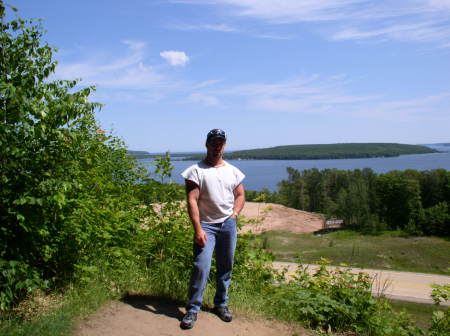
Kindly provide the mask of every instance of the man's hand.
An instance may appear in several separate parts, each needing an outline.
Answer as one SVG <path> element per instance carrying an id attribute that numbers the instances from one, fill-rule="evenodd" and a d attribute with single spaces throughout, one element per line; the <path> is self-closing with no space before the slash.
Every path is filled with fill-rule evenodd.
<path id="1" fill-rule="evenodd" d="M 195 232 L 195 234 L 194 238 L 196 245 L 197 243 L 200 247 L 204 247 L 206 244 L 207 240 L 207 236 L 204 230 L 202 229 L 201 229 Z"/>

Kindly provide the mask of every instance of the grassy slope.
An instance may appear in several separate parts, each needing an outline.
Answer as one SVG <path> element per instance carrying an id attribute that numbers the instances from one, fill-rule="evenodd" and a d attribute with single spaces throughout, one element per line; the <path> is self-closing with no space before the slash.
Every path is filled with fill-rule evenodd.
<path id="1" fill-rule="evenodd" d="M 378 236 L 369 236 L 350 231 L 339 231 L 332 233 L 316 236 L 312 234 L 301 235 L 284 232 L 267 232 L 255 238 L 258 243 L 262 244 L 275 254 L 277 260 L 286 261 L 301 261 L 307 263 L 314 263 L 322 257 L 332 260 L 333 264 L 346 263 L 353 267 L 358 267 L 430 273 L 450 275 L 450 242 L 444 239 L 432 237 L 414 237 L 406 238 L 397 233 L 388 233 Z"/>

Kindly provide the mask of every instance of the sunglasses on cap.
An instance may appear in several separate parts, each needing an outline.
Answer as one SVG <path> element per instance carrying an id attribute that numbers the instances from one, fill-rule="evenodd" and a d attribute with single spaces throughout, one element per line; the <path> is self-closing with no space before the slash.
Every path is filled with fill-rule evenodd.
<path id="1" fill-rule="evenodd" d="M 212 130 L 208 132 L 207 137 L 206 143 L 207 141 L 207 143 L 214 139 L 219 138 L 226 140 L 226 136 L 224 131 L 220 129 L 212 129 Z"/>

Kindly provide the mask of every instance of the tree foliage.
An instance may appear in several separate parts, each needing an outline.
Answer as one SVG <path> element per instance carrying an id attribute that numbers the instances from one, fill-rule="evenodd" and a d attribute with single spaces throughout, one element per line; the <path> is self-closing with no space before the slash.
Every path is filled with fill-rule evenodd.
<path id="1" fill-rule="evenodd" d="M 0 310 L 8 309 L 37 289 L 55 289 L 70 282 L 88 282 L 99 278 L 113 289 L 123 285 L 120 276 L 134 270 L 139 277 L 144 275 L 158 294 L 180 299 L 186 292 L 192 255 L 193 230 L 184 205 L 179 201 L 185 191 L 170 180 L 173 167 L 168 154 L 155 161 L 157 174 L 154 179 L 137 166 L 121 141 L 101 130 L 95 119 L 95 112 L 101 105 L 89 102 L 89 95 L 94 87 L 79 89 L 78 81 L 50 80 L 57 64 L 52 58 L 54 49 L 42 42 L 42 28 L 32 22 L 18 18 L 9 22 L 2 21 L 1 42 L 2 60 L 0 78 L 0 102 L 2 109 L 0 129 L 0 153 L 1 175 L 0 204 Z M 266 266 L 253 260 L 262 260 L 263 252 L 252 253 L 246 241 L 240 241 L 236 253 L 235 274 L 236 278 L 259 274 L 270 280 L 270 272 Z"/>
<path id="2" fill-rule="evenodd" d="M 362 158 L 385 157 L 393 157 L 401 155 L 414 154 L 434 153 L 438 151 L 425 146 L 391 143 L 340 143 L 338 144 L 322 144 L 300 145 L 292 145 L 236 151 L 225 153 L 225 158 L 230 159 L 253 159 L 286 160 L 301 160 L 324 159 Z M 199 155 L 192 155 L 187 159 L 199 159 Z"/>
<path id="3" fill-rule="evenodd" d="M 121 141 L 101 131 L 95 120 L 95 111 L 101 106 L 87 100 L 94 87 L 78 88 L 76 80 L 51 80 L 50 76 L 55 72 L 56 63 L 52 58 L 55 49 L 42 42 L 43 32 L 39 24 L 19 18 L 6 22 L 2 17 L 1 24 L 0 104 L 1 108 L 0 141 L 1 186 L 0 191 L 0 275 L 2 308 L 36 288 L 71 279 L 75 270 L 79 267 L 98 249 L 109 245 L 126 246 L 127 236 L 134 230 L 133 211 L 135 200 L 126 196 L 140 176 Z"/>
<path id="4" fill-rule="evenodd" d="M 303 210 L 323 213 L 329 216 L 344 219 L 347 226 L 367 232 L 376 232 L 386 228 L 395 230 L 400 229 L 413 234 L 420 234 L 444 236 L 450 236 L 449 204 L 450 172 L 442 169 L 421 172 L 413 170 L 395 171 L 377 175 L 370 169 L 348 171 L 333 169 L 325 169 L 321 171 L 314 169 L 300 171 L 287 167 L 288 179 L 280 182 L 278 193 L 271 198 L 288 206 Z"/>

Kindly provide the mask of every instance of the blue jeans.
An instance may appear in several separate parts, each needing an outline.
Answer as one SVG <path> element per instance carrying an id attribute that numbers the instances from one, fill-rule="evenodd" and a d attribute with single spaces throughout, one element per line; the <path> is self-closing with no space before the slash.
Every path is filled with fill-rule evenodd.
<path id="1" fill-rule="evenodd" d="M 228 299 L 227 292 L 230 284 L 237 238 L 236 220 L 230 217 L 222 223 L 216 224 L 212 224 L 200 223 L 207 236 L 207 240 L 206 244 L 203 248 L 194 242 L 194 258 L 188 294 L 188 303 L 186 309 L 189 312 L 199 312 L 202 303 L 203 293 L 209 276 L 213 252 L 216 251 L 216 260 L 217 274 L 216 293 L 214 299 L 214 305 L 218 307 L 222 307 L 227 305 Z"/>

